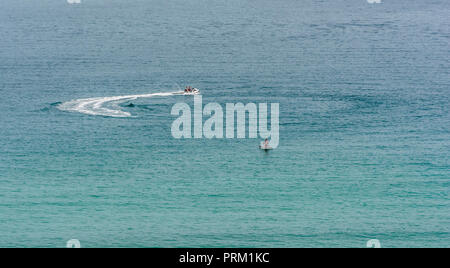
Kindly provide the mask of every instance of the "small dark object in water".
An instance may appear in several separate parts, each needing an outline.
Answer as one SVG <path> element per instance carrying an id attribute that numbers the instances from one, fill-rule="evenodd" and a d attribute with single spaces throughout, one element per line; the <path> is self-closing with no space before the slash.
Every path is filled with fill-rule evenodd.
<path id="1" fill-rule="evenodd" d="M 125 107 L 131 107 L 131 108 L 136 106 L 132 103 L 129 104 Z"/>

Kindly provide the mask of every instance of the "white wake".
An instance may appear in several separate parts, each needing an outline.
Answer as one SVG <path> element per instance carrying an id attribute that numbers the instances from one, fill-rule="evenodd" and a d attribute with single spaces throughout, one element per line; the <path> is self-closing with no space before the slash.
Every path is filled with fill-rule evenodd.
<path id="1" fill-rule="evenodd" d="M 112 97 L 107 97 L 91 98 L 74 100 L 63 103 L 57 106 L 57 108 L 64 111 L 75 112 L 91 115 L 111 117 L 119 117 L 123 118 L 133 116 L 128 112 L 122 111 L 119 105 L 124 102 L 141 98 L 149 98 L 159 96 L 170 96 L 184 93 L 182 92 L 173 92 L 171 93 L 157 93 L 137 95 L 116 96 Z"/>

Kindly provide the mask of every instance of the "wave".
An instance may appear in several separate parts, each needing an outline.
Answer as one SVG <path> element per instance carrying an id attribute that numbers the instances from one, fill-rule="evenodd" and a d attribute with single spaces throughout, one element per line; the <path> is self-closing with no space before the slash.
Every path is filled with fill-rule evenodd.
<path id="1" fill-rule="evenodd" d="M 62 111 L 77 112 L 90 115 L 110 117 L 116 117 L 121 118 L 132 117 L 132 115 L 128 112 L 121 110 L 120 104 L 127 101 L 134 100 L 140 98 L 148 98 L 160 96 L 170 96 L 179 94 L 184 92 L 173 92 L 169 93 L 156 93 L 136 95 L 115 96 L 111 97 L 103 97 L 93 98 L 79 99 L 66 102 L 60 104 L 56 107 Z"/>

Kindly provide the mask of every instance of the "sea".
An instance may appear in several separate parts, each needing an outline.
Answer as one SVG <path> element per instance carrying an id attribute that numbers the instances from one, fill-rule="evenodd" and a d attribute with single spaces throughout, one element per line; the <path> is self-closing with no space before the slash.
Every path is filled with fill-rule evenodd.
<path id="1" fill-rule="evenodd" d="M 288 247 L 367 247 L 368 240 L 377 239 L 382 247 L 450 247 L 450 2 L 446 0 L 221 0 L 85 0 L 78 1 L 56 0 L 0 0 L 0 247 L 66 247 L 68 239 L 77 239 L 82 247 L 148 247 L 152 248 L 203 247 Z M 225 108 L 226 103 L 279 104 L 279 146 L 269 152 L 258 149 L 262 138 L 173 138 L 171 127 L 176 117 L 170 112 L 176 103 L 184 103 L 193 108 L 193 96 L 179 94 L 188 85 L 201 90 L 203 105 L 216 102 Z"/>

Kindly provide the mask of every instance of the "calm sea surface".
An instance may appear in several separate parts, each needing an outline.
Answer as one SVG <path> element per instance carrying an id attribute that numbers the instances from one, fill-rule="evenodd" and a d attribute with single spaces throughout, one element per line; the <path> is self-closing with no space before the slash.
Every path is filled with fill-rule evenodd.
<path id="1" fill-rule="evenodd" d="M 80 5 L 69 5 L 65 0 L 0 0 L 0 247 L 64 247 L 67 240 L 75 238 L 85 247 L 364 247 L 369 239 L 379 239 L 383 247 L 449 247 L 450 237 L 450 1 L 384 0 L 382 4 L 370 4 L 365 0 L 296 1 L 202 0 L 85 0 Z M 192 96 L 164 96 L 103 102 L 105 97 L 174 92 L 189 84 L 201 89 L 204 103 L 280 103 L 280 146 L 267 154 L 257 149 L 260 139 L 174 139 L 169 131 L 174 118 L 169 113 L 176 102 L 192 103 Z M 80 109 L 86 98 L 98 98 L 100 106 L 86 104 L 85 110 Z M 122 117 L 105 114 L 120 109 Z"/>

